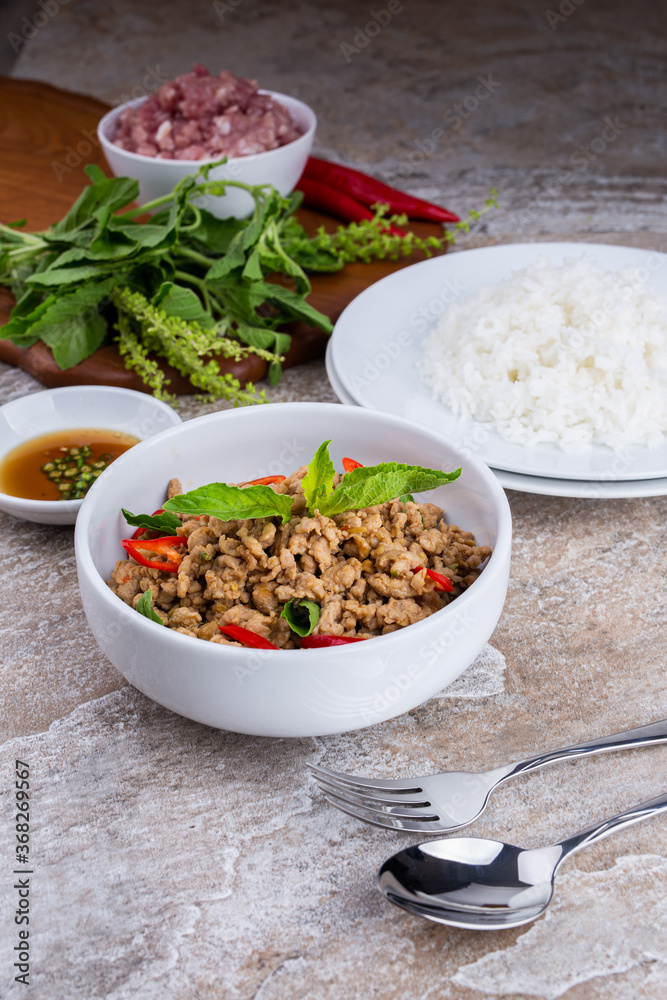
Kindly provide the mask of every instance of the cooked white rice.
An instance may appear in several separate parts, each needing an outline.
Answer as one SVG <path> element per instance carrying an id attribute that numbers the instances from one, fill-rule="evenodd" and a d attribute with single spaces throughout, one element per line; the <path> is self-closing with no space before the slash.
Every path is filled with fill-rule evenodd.
<path id="1" fill-rule="evenodd" d="M 525 446 L 551 441 L 570 453 L 585 451 L 595 442 L 620 451 L 632 443 L 655 447 L 663 443 L 667 427 L 667 303 L 646 291 L 646 273 L 633 268 L 614 273 L 606 271 L 596 262 L 583 256 L 556 267 L 543 259 L 499 285 L 483 287 L 467 299 L 449 306 L 437 326 L 425 340 L 419 370 L 422 380 L 433 389 L 434 396 L 458 415 L 489 423 L 506 441 Z"/>

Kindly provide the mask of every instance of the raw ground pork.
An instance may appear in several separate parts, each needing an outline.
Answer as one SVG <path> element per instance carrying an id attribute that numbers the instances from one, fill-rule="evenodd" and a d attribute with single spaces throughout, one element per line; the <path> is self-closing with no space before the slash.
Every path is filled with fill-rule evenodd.
<path id="1" fill-rule="evenodd" d="M 196 64 L 193 71 L 165 83 L 141 105 L 124 109 L 119 118 L 114 144 L 128 151 L 151 157 L 194 161 L 219 157 L 239 157 L 271 150 L 293 141 L 302 134 L 286 108 L 269 95 L 259 93 L 257 81 L 238 78 L 225 69 L 217 76 L 211 76 L 205 67 Z"/>

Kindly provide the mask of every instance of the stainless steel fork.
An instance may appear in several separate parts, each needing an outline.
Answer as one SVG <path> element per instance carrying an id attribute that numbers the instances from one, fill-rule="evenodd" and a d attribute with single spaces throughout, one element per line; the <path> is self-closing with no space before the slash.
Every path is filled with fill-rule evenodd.
<path id="1" fill-rule="evenodd" d="M 398 830 L 431 834 L 453 831 L 469 824 L 482 813 L 493 790 L 500 784 L 515 776 L 528 773 L 556 762 L 614 750 L 627 749 L 667 742 L 667 720 L 663 719 L 654 723 L 599 739 L 554 750 L 484 772 L 450 772 L 403 779 L 374 779 L 345 774 L 316 765 L 309 764 L 312 773 L 330 803 L 349 815 L 379 826 Z"/>

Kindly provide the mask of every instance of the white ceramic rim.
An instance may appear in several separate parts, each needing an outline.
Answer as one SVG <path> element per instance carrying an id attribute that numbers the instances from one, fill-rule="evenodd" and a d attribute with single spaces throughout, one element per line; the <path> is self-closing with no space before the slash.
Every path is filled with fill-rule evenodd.
<path id="1" fill-rule="evenodd" d="M 473 585 L 448 606 L 438 611 L 439 615 L 458 615 L 472 599 L 478 598 L 481 588 L 492 587 L 507 574 L 505 567 L 511 556 L 512 534 L 511 512 L 504 491 L 487 465 L 474 457 L 461 454 L 458 448 L 429 428 L 414 421 L 392 415 L 382 414 L 389 427 L 408 427 L 440 444 L 446 444 L 460 460 L 475 468 L 488 487 L 498 515 L 498 533 L 492 554 L 483 572 Z M 92 501 L 105 485 L 100 478 L 83 499 L 75 526 L 74 541 L 76 557 L 81 569 L 103 603 L 109 602 L 109 607 L 125 615 L 128 622 L 141 629 L 154 629 L 155 623 L 140 615 L 117 597 L 109 588 L 95 566 L 87 542 L 91 516 Z M 230 417 L 238 418 L 239 410 L 226 410 L 196 418 L 182 425 L 165 430 L 133 447 L 132 459 L 136 460 L 138 449 L 149 447 L 175 436 L 185 427 L 198 423 L 202 426 Z M 239 655 L 248 658 L 257 654 L 256 649 L 220 646 L 222 662 L 227 658 L 230 665 L 237 663 Z M 334 414 L 341 404 L 295 402 L 280 404 L 283 413 L 287 407 L 297 412 L 301 407 L 328 407 Z M 192 638 L 171 630 L 173 641 L 185 644 L 183 651 L 192 650 Z M 397 632 L 374 637 L 373 641 L 387 644 L 406 631 L 400 628 Z M 423 626 L 428 626 L 428 618 L 409 625 L 416 642 Z M 333 657 L 349 654 L 345 646 L 330 648 L 329 655 Z M 355 407 L 364 421 L 364 413 L 377 419 L 377 412 Z M 117 473 L 127 461 L 124 454 L 114 461 Z M 272 650 L 266 650 L 263 655 L 273 655 Z M 275 650 L 279 662 L 279 655 L 285 651 Z"/>
<path id="2" fill-rule="evenodd" d="M 596 500 L 650 498 L 667 495 L 667 478 L 661 478 L 641 480 L 589 480 L 591 481 L 559 479 L 526 475 L 499 470 L 493 470 L 503 489 L 554 497 Z"/>
<path id="3" fill-rule="evenodd" d="M 120 154 L 138 162 L 160 164 L 176 164 L 180 165 L 191 164 L 200 166 L 209 163 L 215 163 L 221 160 L 225 154 L 198 160 L 180 160 L 147 156 L 129 151 L 115 145 L 104 132 L 115 125 L 118 117 L 125 108 L 139 106 L 147 100 L 147 95 L 128 101 L 113 108 L 102 117 L 97 127 L 97 134 L 103 149 L 110 149 L 116 154 Z M 259 94 L 269 95 L 284 105 L 290 113 L 297 110 L 302 113 L 309 121 L 306 131 L 295 140 L 275 149 L 240 157 L 228 157 L 226 163 L 256 162 L 286 148 L 291 148 L 310 140 L 317 128 L 317 117 L 312 108 L 297 98 L 276 92 L 260 89 Z"/>
<path id="4" fill-rule="evenodd" d="M 619 481 L 557 479 L 510 472 L 489 467 L 503 488 L 535 495 L 580 499 L 626 499 L 656 497 L 667 495 L 667 478 Z M 333 363 L 330 341 L 326 348 L 325 365 L 328 378 L 335 393 L 344 405 L 359 406 L 343 386 Z"/>
<path id="5" fill-rule="evenodd" d="M 413 366 L 423 340 L 436 324 L 431 321 L 426 331 L 413 334 L 403 370 L 408 370 L 410 380 L 402 394 L 387 386 L 384 393 L 354 385 L 359 373 L 346 362 L 351 344 L 359 345 L 358 316 L 370 302 L 381 302 L 374 328 L 388 339 L 396 336 L 402 320 L 397 318 L 394 325 L 384 323 L 383 301 L 389 306 L 401 299 L 398 313 L 417 308 L 414 302 L 405 303 L 405 289 L 412 275 L 419 274 L 419 282 L 427 275 L 433 291 L 461 269 L 473 275 L 466 297 L 484 284 L 498 284 L 494 278 L 478 281 L 476 276 L 494 268 L 497 257 L 510 274 L 534 262 L 542 255 L 557 264 L 566 259 L 590 256 L 608 270 L 644 265 L 649 256 L 660 260 L 663 295 L 666 284 L 664 274 L 667 254 L 657 251 L 607 243 L 537 242 L 502 244 L 452 253 L 418 262 L 384 277 L 361 292 L 350 302 L 336 322 L 331 340 L 332 361 L 337 375 L 346 392 L 358 405 L 388 413 L 404 414 L 397 409 L 406 399 L 413 408 L 426 407 L 425 426 L 439 426 L 452 441 L 475 434 L 480 428 L 486 435 L 486 444 L 477 452 L 494 468 L 526 476 L 560 479 L 602 482 L 664 479 L 667 466 L 667 438 L 656 450 L 633 444 L 626 451 L 632 462 L 632 467 L 616 472 L 618 453 L 603 445 L 594 445 L 586 452 L 570 454 L 551 444 L 542 443 L 531 448 L 507 442 L 486 424 L 457 417 L 444 405 L 433 401 L 430 389 L 420 382 Z M 370 343 L 367 334 L 363 339 L 370 355 L 379 348 L 375 337 Z M 507 264 L 513 253 L 525 260 Z M 589 461 L 601 465 L 598 469 L 587 467 Z M 558 468 L 560 462 L 567 467 L 567 472 Z M 455 282 L 462 277 L 456 273 Z"/>
<path id="6" fill-rule="evenodd" d="M 28 512 L 34 515 L 60 512 L 67 514 L 76 513 L 81 506 L 84 498 L 67 501 L 55 500 L 47 501 L 18 497 L 0 492 L 3 508 L 18 512 Z M 101 389 L 110 392 L 114 392 L 127 396 L 141 396 L 150 398 L 150 394 L 140 393 L 136 390 L 121 387 L 109 386 L 83 385 L 79 386 L 65 386 L 37 392 L 12 400 L 0 407 L 0 413 L 20 403 L 23 406 L 27 405 L 26 400 L 36 397 L 59 395 L 67 393 L 88 394 L 94 395 Z M 172 414 L 176 412 L 166 403 L 153 397 L 151 398 L 157 407 Z M 0 450 L 0 461 L 19 445 L 14 444 L 12 447 Z M 50 432 L 46 429 L 35 433 L 33 438 Z M 22 440 L 27 441 L 31 439 L 27 437 Z"/>

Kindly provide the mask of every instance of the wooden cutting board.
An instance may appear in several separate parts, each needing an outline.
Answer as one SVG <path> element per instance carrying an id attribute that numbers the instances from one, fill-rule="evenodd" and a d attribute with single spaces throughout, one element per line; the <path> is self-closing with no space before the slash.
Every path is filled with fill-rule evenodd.
<path id="1" fill-rule="evenodd" d="M 96 136 L 96 125 L 109 107 L 91 97 L 67 92 L 37 81 L 16 80 L 0 76 L 0 221 L 5 223 L 25 218 L 28 230 L 41 230 L 61 219 L 88 181 L 83 168 L 88 163 L 95 163 L 110 173 Z M 0 360 L 21 367 L 49 387 L 78 384 L 107 384 L 148 391 L 136 373 L 126 369 L 115 345 L 106 345 L 76 367 L 61 372 L 47 346 L 39 343 L 28 349 L 18 348 L 9 341 L 0 339 Z M 335 321 L 348 303 L 366 287 L 388 274 L 422 258 L 419 254 L 394 262 L 354 263 L 335 275 L 312 275 L 311 304 Z M 285 328 L 294 337 L 283 367 L 300 364 L 323 356 L 329 337 L 300 323 Z M 220 358 L 220 370 L 231 372 L 243 381 L 259 381 L 266 376 L 267 363 L 253 356 L 237 363 Z M 339 221 L 309 209 L 300 209 L 299 220 L 313 234 L 319 226 L 334 229 Z M 180 395 L 194 391 L 189 382 L 163 361 L 159 361 L 171 381 L 171 391 Z M 0 288 L 0 326 L 7 321 L 14 300 L 10 293 Z M 415 223 L 410 225 L 420 236 L 441 235 L 441 226 L 427 223 Z"/>

